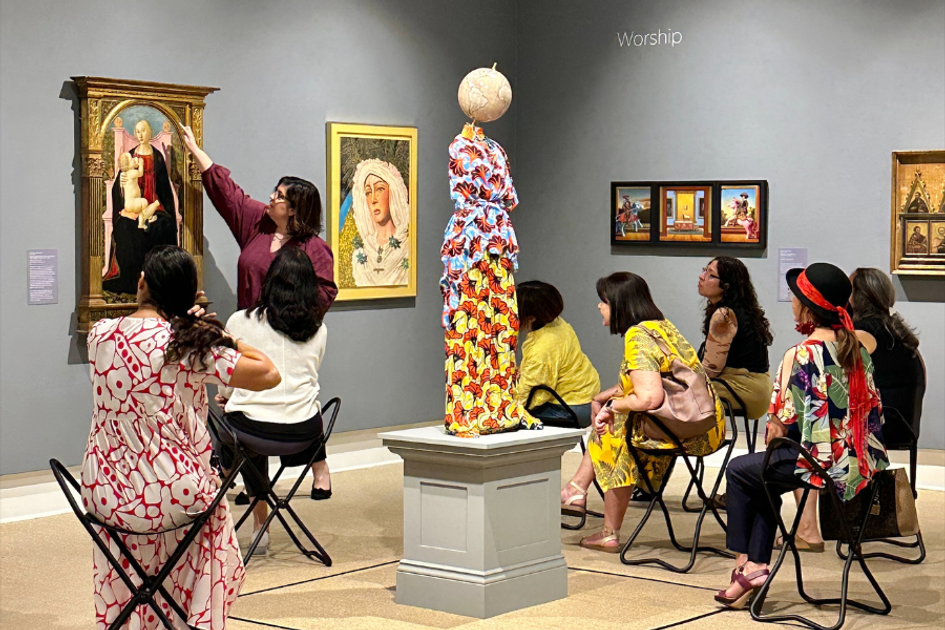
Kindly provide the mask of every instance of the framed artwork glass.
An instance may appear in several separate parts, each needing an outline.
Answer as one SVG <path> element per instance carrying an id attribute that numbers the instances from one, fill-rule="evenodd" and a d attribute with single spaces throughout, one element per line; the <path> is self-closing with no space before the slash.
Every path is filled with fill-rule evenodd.
<path id="1" fill-rule="evenodd" d="M 337 301 L 408 297 L 416 296 L 417 150 L 417 128 L 328 122 L 327 127 L 328 149 L 328 229 L 329 243 L 334 255 L 334 275 L 339 291 Z"/>
<path id="2" fill-rule="evenodd" d="M 742 245 L 764 247 L 767 233 L 767 181 L 759 182 L 719 182 L 720 195 L 719 204 L 720 215 L 719 230 L 719 242 L 728 245 Z"/>
<path id="3" fill-rule="evenodd" d="M 80 290 L 77 331 L 84 334 L 97 319 L 128 314 L 137 309 L 137 285 L 145 256 L 154 246 L 165 244 L 179 245 L 195 257 L 202 286 L 203 256 L 203 190 L 199 171 L 181 142 L 181 125 L 191 125 L 198 143 L 202 145 L 204 98 L 216 88 L 82 76 L 73 78 L 79 99 L 81 186 L 81 247 L 79 252 Z"/>
<path id="4" fill-rule="evenodd" d="M 611 188 L 611 243 L 642 242 L 649 242 L 651 238 L 652 212 L 652 189 L 650 183 L 629 183 L 613 182 Z"/>
<path id="5" fill-rule="evenodd" d="M 711 243 L 713 239 L 713 186 L 709 183 L 662 183 L 659 187 L 659 241 L 664 242 L 695 243 Z"/>
<path id="6" fill-rule="evenodd" d="M 926 275 L 945 276 L 945 151 L 912 151 L 908 152 L 892 152 L 892 185 L 890 267 L 892 273 L 902 275 Z"/>

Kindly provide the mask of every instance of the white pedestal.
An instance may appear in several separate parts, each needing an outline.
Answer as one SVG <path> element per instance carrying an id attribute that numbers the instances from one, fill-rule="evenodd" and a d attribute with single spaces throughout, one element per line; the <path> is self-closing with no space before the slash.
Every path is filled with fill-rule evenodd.
<path id="1" fill-rule="evenodd" d="M 567 567 L 561 551 L 560 518 L 561 456 L 582 437 L 582 430 L 547 427 L 538 431 L 526 430 L 468 439 L 447 435 L 441 426 L 379 434 L 385 446 L 404 459 L 404 555 L 397 572 L 396 602 L 473 617 L 484 618 L 567 597 Z"/>

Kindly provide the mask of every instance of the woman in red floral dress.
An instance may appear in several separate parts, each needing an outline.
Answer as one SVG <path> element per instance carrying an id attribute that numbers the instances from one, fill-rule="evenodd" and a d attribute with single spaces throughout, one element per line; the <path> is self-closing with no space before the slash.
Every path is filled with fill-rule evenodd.
<path id="1" fill-rule="evenodd" d="M 166 533 L 156 533 L 185 524 L 212 502 L 221 481 L 210 465 L 211 445 L 206 426 L 207 406 L 206 382 L 256 390 L 268 389 L 280 383 L 281 376 L 266 355 L 227 336 L 218 322 L 189 315 L 197 294 L 197 267 L 192 257 L 179 247 L 166 245 L 154 248 L 146 257 L 137 291 L 138 310 L 129 316 L 98 321 L 89 333 L 88 344 L 94 403 L 92 427 L 82 469 L 82 498 L 86 509 L 107 524 L 143 534 L 123 536 L 126 545 L 149 574 L 156 574 L 184 536 L 186 527 Z M 185 623 L 202 629 L 224 630 L 225 620 L 242 584 L 244 573 L 232 521 L 225 499 L 163 585 L 189 615 Z M 96 547 L 94 553 L 94 592 L 97 628 L 107 628 L 131 598 L 130 592 Z M 147 630 L 160 628 L 160 621 L 150 608 L 138 607 L 123 627 Z M 156 601 L 174 618 L 166 602 Z"/>

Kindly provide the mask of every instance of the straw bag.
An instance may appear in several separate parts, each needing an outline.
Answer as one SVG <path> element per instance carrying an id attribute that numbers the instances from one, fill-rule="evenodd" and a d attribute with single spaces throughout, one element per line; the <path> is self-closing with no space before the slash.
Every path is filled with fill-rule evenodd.
<path id="1" fill-rule="evenodd" d="M 716 426 L 717 420 L 715 399 L 708 382 L 707 376 L 692 369 L 670 351 L 660 334 L 641 326 L 644 331 L 653 338 L 670 363 L 668 372 L 660 372 L 664 394 L 663 401 L 659 408 L 645 412 L 659 419 L 680 441 L 706 434 Z M 670 439 L 652 421 L 646 420 L 643 426 L 644 433 L 651 438 L 662 439 Z"/>
<path id="2" fill-rule="evenodd" d="M 871 512 L 866 524 L 863 540 L 910 537 L 919 533 L 919 526 L 914 495 L 905 469 L 885 470 L 875 474 L 872 482 L 878 485 L 875 501 L 869 505 L 869 497 L 872 493 L 863 489 L 852 499 L 843 505 L 843 514 L 837 514 L 832 498 L 825 492 L 821 493 L 820 500 L 822 538 L 826 540 L 837 540 L 842 537 L 841 518 L 845 519 L 851 528 L 860 527 L 866 510 Z"/>

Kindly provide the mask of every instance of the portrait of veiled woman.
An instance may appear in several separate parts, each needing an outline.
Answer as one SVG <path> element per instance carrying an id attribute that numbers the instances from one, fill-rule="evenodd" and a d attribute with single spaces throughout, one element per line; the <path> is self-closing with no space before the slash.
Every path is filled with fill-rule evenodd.
<path id="1" fill-rule="evenodd" d="M 329 199 L 328 224 L 329 238 L 335 259 L 335 280 L 339 288 L 339 300 L 373 299 L 416 295 L 416 128 L 329 123 Z"/>

